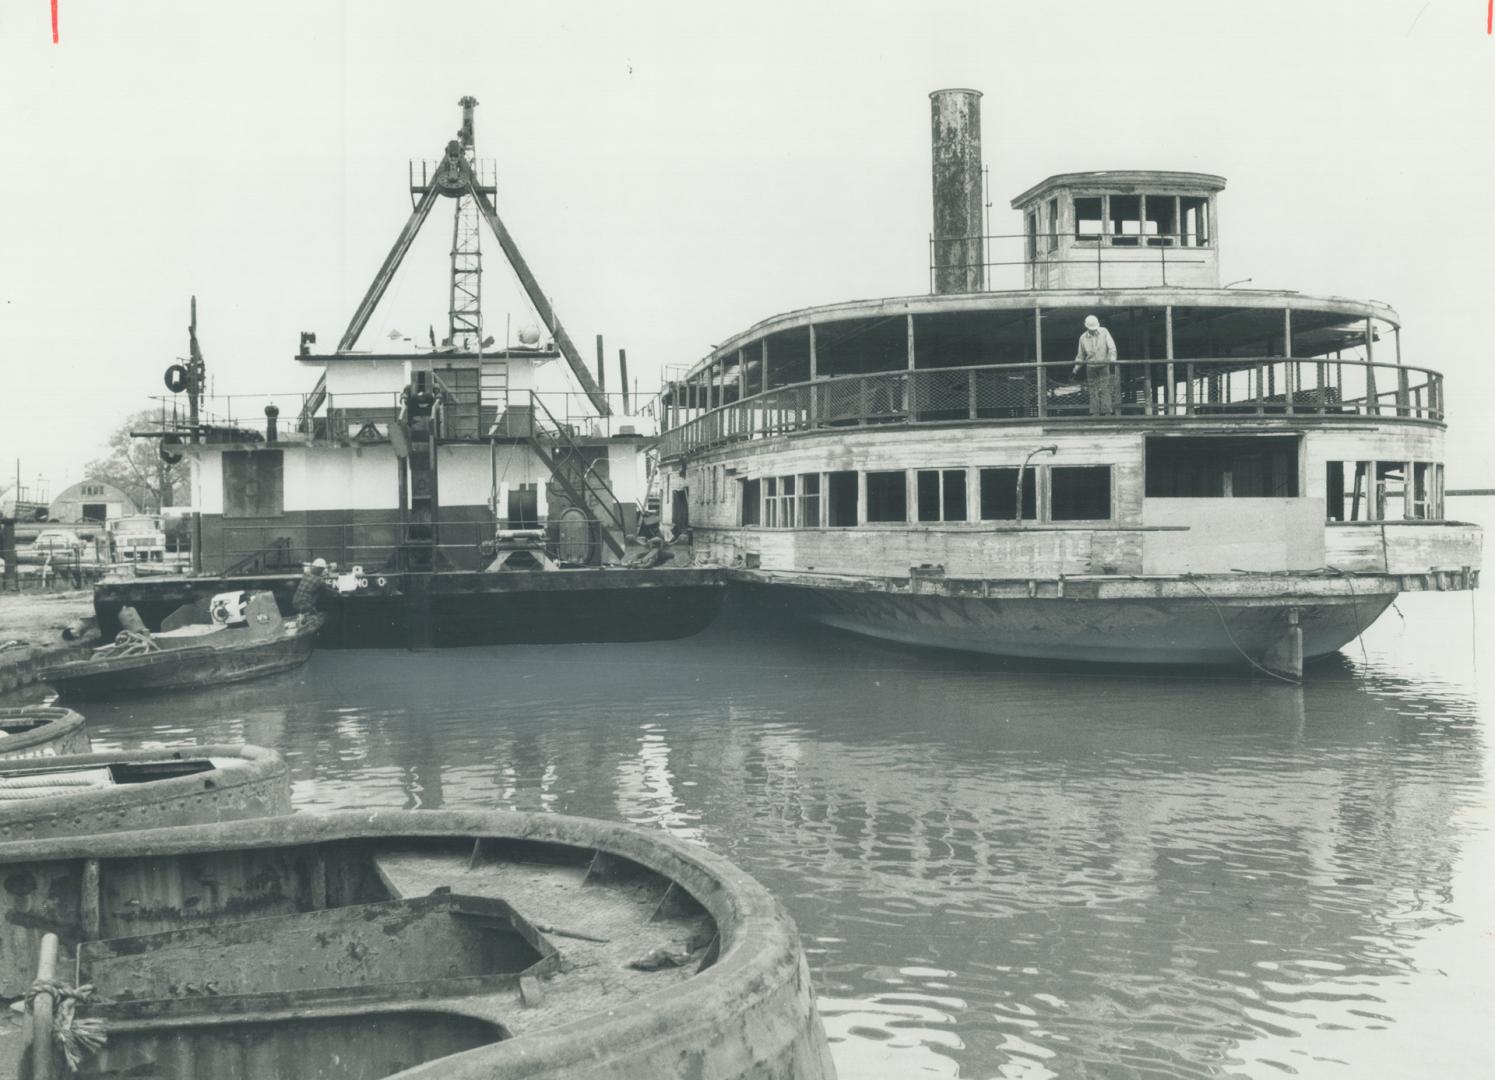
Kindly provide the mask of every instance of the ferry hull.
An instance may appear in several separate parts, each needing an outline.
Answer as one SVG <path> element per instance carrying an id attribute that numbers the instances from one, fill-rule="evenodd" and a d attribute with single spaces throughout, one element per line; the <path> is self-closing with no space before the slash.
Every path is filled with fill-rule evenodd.
<path id="1" fill-rule="evenodd" d="M 1350 600 L 1295 600 L 1290 604 L 1240 604 L 1199 599 L 991 598 L 920 595 L 783 585 L 750 585 L 756 603 L 838 629 L 910 645 L 1052 661 L 1135 664 L 1243 665 L 1261 658 L 1281 640 L 1288 607 L 1299 611 L 1305 659 L 1328 655 L 1348 644 L 1388 607 L 1395 595 L 1380 592 Z"/>

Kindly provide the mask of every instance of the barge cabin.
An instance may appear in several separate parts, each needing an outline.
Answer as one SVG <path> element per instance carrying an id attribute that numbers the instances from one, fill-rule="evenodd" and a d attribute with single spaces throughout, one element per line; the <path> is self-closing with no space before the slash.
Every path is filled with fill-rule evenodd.
<path id="1" fill-rule="evenodd" d="M 935 216 L 930 294 L 835 304 L 774 316 L 729 339 L 661 392 L 665 520 L 692 528 L 695 545 L 773 604 L 830 625 L 903 642 L 1057 660 L 1248 664 L 1297 677 L 1304 658 L 1333 652 L 1355 638 L 1404 590 L 1472 589 L 1479 573 L 1481 530 L 1444 516 L 1445 389 L 1440 373 L 1404 361 L 1398 313 L 1380 302 L 1220 285 L 1220 176 L 1170 171 L 1101 171 L 1051 176 L 1012 200 L 1023 230 L 1009 237 L 984 237 L 978 91 L 932 93 Z M 1019 246 L 1024 288 L 990 290 L 988 250 L 998 240 Z M 1077 367 L 1077 343 L 1093 315 L 1115 343 L 1114 362 Z"/>

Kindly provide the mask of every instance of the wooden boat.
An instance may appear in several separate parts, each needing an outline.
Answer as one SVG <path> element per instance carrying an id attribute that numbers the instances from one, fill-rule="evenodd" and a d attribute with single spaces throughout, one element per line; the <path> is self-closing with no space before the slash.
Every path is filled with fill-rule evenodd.
<path id="1" fill-rule="evenodd" d="M 284 619 L 271 592 L 263 591 L 246 594 L 230 593 L 213 598 L 212 614 L 203 621 L 183 621 L 156 633 L 139 628 L 122 630 L 114 642 L 97 650 L 92 658 L 55 665 L 41 675 L 63 698 L 86 699 L 127 693 L 213 685 L 259 677 L 295 668 L 306 661 L 322 619 L 316 615 Z"/>
<path id="2" fill-rule="evenodd" d="M 33 1045 L 19 1076 L 62 1075 L 66 1067 L 53 1028 L 53 1006 L 70 998 L 58 981 L 93 984 L 92 998 L 73 1001 L 72 1036 L 101 1023 L 108 1039 L 78 1061 L 77 1076 L 230 1077 L 240 1080 L 385 1077 L 500 1078 L 790 1077 L 817 1080 L 835 1076 L 794 925 L 776 901 L 745 873 L 701 847 L 629 826 L 545 814 L 439 811 L 381 811 L 313 815 L 0 845 L 0 877 L 35 887 L 0 891 L 0 983 L 10 996 L 25 992 L 40 973 L 29 1019 Z M 43 936 L 55 941 L 37 966 Z"/>
<path id="3" fill-rule="evenodd" d="M 289 771 L 282 757 L 273 750 L 241 744 L 77 754 L 22 760 L 0 760 L 0 841 L 213 822 L 290 813 Z"/>
<path id="4" fill-rule="evenodd" d="M 83 716 L 67 708 L 48 706 L 0 708 L 0 760 L 89 753 L 92 749 Z"/>

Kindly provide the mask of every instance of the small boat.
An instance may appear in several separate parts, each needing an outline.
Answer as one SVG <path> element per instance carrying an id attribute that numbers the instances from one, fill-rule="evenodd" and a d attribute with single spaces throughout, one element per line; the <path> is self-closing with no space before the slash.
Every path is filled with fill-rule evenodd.
<path id="1" fill-rule="evenodd" d="M 289 769 L 277 752 L 248 744 L 77 754 L 22 760 L 0 760 L 0 841 L 214 822 L 290 813 Z"/>
<path id="2" fill-rule="evenodd" d="M 108 645 L 98 648 L 91 658 L 64 663 L 46 669 L 40 677 L 66 699 L 88 699 L 137 692 L 214 685 L 254 678 L 292 669 L 306 662 L 322 620 L 317 614 L 283 618 L 272 592 L 259 591 L 250 593 L 226 593 L 215 596 L 197 619 L 189 604 L 159 632 L 147 631 L 137 618 Z"/>
<path id="3" fill-rule="evenodd" d="M 83 716 L 67 708 L 51 706 L 0 707 L 0 760 L 90 753 L 92 749 Z"/>
<path id="4" fill-rule="evenodd" d="M 0 845 L 0 877 L 37 886 L 0 892 L 0 993 L 17 996 L 32 987 L 30 1044 L 21 1077 L 76 1076 L 233 1077 L 242 1080 L 360 1077 L 609 1080 L 677 1076 L 827 1080 L 835 1075 L 795 927 L 780 905 L 747 874 L 703 848 L 638 827 L 547 814 L 441 811 L 345 812 Z M 65 1005 L 67 1032 L 52 1016 Z"/>

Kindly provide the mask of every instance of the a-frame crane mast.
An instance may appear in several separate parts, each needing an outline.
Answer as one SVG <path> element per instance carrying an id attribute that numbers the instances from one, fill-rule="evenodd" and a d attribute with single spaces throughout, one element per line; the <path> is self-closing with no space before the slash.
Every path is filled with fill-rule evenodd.
<path id="1" fill-rule="evenodd" d="M 480 184 L 474 165 L 473 108 L 479 103 L 470 96 L 462 98 L 463 122 L 457 138 L 449 141 L 434 173 L 415 183 L 412 169 L 410 188 L 415 207 L 359 304 L 337 347 L 342 353 L 353 349 L 439 196 L 456 199 L 452 253 L 449 325 L 451 343 L 459 348 L 481 338 L 481 258 L 476 220 L 481 218 L 493 234 L 535 310 L 599 415 L 611 415 L 606 399 L 495 208 L 496 186 Z"/>

